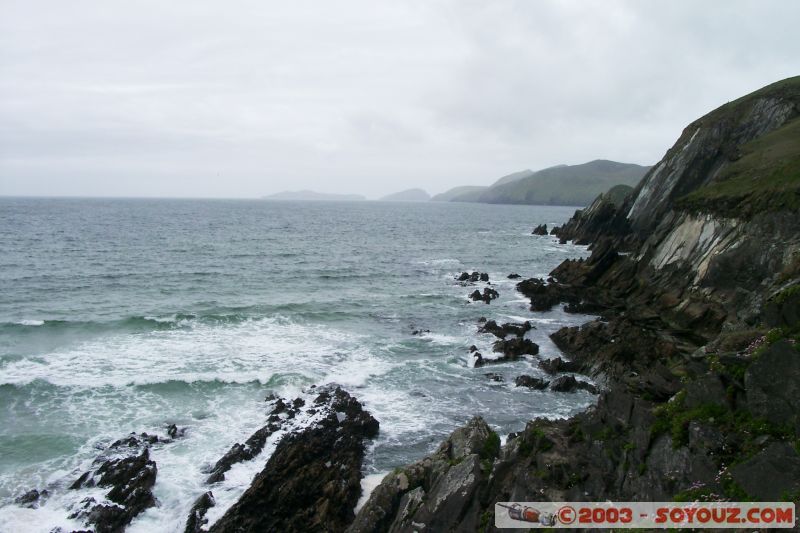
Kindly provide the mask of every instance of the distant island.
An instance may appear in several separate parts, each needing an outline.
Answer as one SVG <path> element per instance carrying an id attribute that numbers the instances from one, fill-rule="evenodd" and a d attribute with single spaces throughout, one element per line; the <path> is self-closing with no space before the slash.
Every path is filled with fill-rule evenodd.
<path id="1" fill-rule="evenodd" d="M 524 170 L 502 177 L 489 187 L 471 186 L 457 187 L 433 197 L 432 201 L 469 202 L 507 204 L 554 205 L 586 206 L 600 194 L 617 185 L 635 186 L 651 167 L 605 160 L 596 160 L 578 165 L 560 165 L 537 171 Z"/>
<path id="2" fill-rule="evenodd" d="M 322 193 L 306 190 L 300 191 L 286 191 L 262 197 L 262 199 L 276 201 L 362 201 L 367 199 L 364 196 L 356 194 L 344 194 Z"/>
<path id="3" fill-rule="evenodd" d="M 381 201 L 388 201 L 399 202 L 403 201 L 408 202 L 425 202 L 431 199 L 430 195 L 425 190 L 418 188 L 414 188 L 387 195 L 379 199 Z"/>

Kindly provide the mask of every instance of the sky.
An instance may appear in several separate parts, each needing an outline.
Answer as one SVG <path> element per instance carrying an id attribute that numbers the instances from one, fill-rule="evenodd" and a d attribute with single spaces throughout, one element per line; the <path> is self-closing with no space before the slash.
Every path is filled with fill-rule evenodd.
<path id="1" fill-rule="evenodd" d="M 88 196 L 257 197 L 285 190 L 360 193 L 372 198 L 416 186 L 435 194 L 458 185 L 485 185 L 510 172 L 604 159 L 643 164 L 657 163 L 688 123 L 720 105 L 774 81 L 800 74 L 799 1 L 683 0 L 498 0 L 288 1 L 122 0 L 0 0 L 0 195 Z"/>

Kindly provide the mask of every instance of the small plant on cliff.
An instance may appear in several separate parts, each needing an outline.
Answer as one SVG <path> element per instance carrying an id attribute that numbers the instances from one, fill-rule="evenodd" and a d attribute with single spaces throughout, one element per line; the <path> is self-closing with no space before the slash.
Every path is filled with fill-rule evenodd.
<path id="1" fill-rule="evenodd" d="M 480 453 L 480 457 L 485 460 L 490 460 L 498 457 L 501 445 L 499 436 L 496 432 L 491 431 L 485 442 Z"/>

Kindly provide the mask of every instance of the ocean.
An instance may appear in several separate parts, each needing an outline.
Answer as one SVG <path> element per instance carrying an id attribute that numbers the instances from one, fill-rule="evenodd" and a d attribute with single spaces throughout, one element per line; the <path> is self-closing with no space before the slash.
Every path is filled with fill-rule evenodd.
<path id="1" fill-rule="evenodd" d="M 182 531 L 191 503 L 206 490 L 204 469 L 266 422 L 265 398 L 271 391 L 293 399 L 315 384 L 340 383 L 380 421 L 380 434 L 366 452 L 365 487 L 396 467 L 414 461 L 433 451 L 448 433 L 474 415 L 482 415 L 501 436 L 521 430 L 532 417 L 567 417 L 594 403 L 594 397 L 585 391 L 570 394 L 515 388 L 513 379 L 520 374 L 542 375 L 534 358 L 475 369 L 467 350 L 472 345 L 490 355 L 493 336 L 476 332 L 480 316 L 500 322 L 530 320 L 536 329 L 527 333 L 545 359 L 560 353 L 547 336 L 564 325 L 580 324 L 588 318 L 557 310 L 535 314 L 507 276 L 544 277 L 564 259 L 587 256 L 585 247 L 558 243 L 556 238 L 530 235 L 536 224 L 563 224 L 575 208 L 442 203 L 318 202 L 273 202 L 253 200 L 56 199 L 0 198 L 0 531 L 49 531 L 55 527 L 80 528 L 66 516 L 78 493 L 66 489 L 109 443 L 132 432 L 164 434 L 169 423 L 188 430 L 185 436 L 151 451 L 159 470 L 154 492 L 160 504 L 135 518 L 128 531 Z M 212 521 L 238 498 L 267 460 L 265 454 L 237 467 L 213 490 L 219 504 L 208 512 Z M 476 287 L 461 286 L 453 278 L 463 271 L 487 272 L 500 297 L 489 305 L 466 298 Z M 34 487 L 51 493 L 38 509 L 21 508 L 13 498 Z M 486 377 L 488 371 L 504 377 L 502 383 Z"/>

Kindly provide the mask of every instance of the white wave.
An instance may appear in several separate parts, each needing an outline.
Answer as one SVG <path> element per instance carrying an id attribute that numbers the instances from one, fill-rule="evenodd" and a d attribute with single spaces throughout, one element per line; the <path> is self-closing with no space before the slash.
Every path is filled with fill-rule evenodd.
<path id="1" fill-rule="evenodd" d="M 17 322 L 16 323 L 20 325 L 29 326 L 40 326 L 44 325 L 45 321 L 44 320 L 32 319 L 24 319 Z"/>

